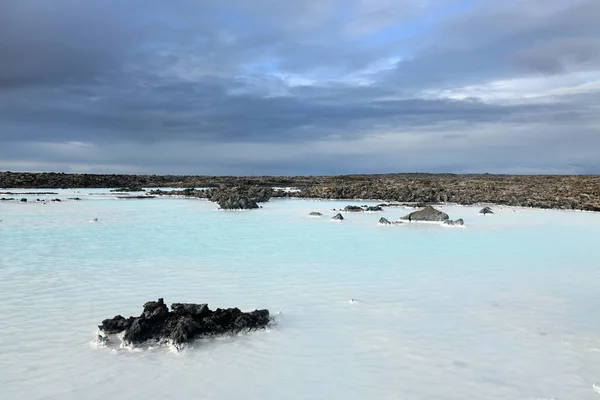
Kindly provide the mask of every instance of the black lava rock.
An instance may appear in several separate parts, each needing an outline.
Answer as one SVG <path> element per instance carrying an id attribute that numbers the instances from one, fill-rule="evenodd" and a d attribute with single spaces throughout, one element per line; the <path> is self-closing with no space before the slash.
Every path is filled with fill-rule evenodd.
<path id="1" fill-rule="evenodd" d="M 125 344 L 138 345 L 149 341 L 162 342 L 172 341 L 176 345 L 190 342 L 197 338 L 266 328 L 270 322 L 270 315 L 268 310 L 264 309 L 245 313 L 236 308 L 210 310 L 207 304 L 179 303 L 172 304 L 170 312 L 162 298 L 157 301 L 151 301 L 144 304 L 142 314 L 138 317 L 131 317 L 127 319 L 119 315 L 113 318 L 104 320 L 98 327 L 104 334 L 115 334 L 123 332 Z"/>

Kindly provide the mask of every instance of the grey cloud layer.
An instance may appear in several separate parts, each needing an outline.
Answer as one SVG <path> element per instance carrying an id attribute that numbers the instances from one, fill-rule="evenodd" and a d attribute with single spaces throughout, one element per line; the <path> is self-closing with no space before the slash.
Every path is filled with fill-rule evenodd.
<path id="1" fill-rule="evenodd" d="M 569 2 L 554 0 L 463 2 L 436 0 L 424 6 L 412 1 L 302 1 L 287 3 L 276 1 L 132 1 L 4 0 L 0 8 L 0 169 L 35 168 L 104 169 L 122 167 L 132 171 L 202 173 L 197 167 L 217 173 L 243 173 L 250 168 L 259 173 L 317 173 L 388 170 L 451 170 L 534 171 L 599 172 L 600 151 L 589 153 L 598 144 L 598 90 L 544 96 L 544 101 L 491 102 L 474 98 L 462 100 L 431 96 L 424 98 L 421 93 L 494 81 L 588 73 L 600 80 L 600 2 L 581 0 Z M 434 149 L 437 157 L 395 156 L 388 149 L 402 150 L 403 146 L 419 154 Z M 487 146 L 503 135 L 519 143 Z M 160 150 L 189 154 L 187 158 L 170 157 Z M 569 137 L 560 158 L 551 154 Z M 534 158 L 522 146 L 540 146 Z M 254 143 L 259 157 L 243 149 Z M 132 158 L 136 146 L 146 154 Z M 83 142 L 88 148 L 63 143 Z M 437 148 L 453 149 L 450 156 Z M 356 146 L 370 149 L 357 154 Z M 371 139 L 384 135 L 385 142 Z"/>

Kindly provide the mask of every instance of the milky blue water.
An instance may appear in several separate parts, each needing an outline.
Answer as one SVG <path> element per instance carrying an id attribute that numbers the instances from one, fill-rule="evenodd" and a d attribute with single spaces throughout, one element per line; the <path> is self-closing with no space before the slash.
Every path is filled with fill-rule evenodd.
<path id="1" fill-rule="evenodd" d="M 465 229 L 415 223 L 389 227 L 376 224 L 381 215 L 393 221 L 413 209 L 391 208 L 382 213 L 348 214 L 342 223 L 328 220 L 349 201 L 272 200 L 260 210 L 240 212 L 216 211 L 216 205 L 207 201 L 176 198 L 118 200 L 106 190 L 62 190 L 48 198 L 82 197 L 83 201 L 0 203 L 0 391 L 2 399 L 545 399 L 597 399 L 600 395 L 592 385 L 600 380 L 600 249 L 600 214 L 496 207 L 494 216 L 478 216 L 479 207 L 443 206 L 452 218 L 464 218 Z M 98 347 L 94 342 L 97 325 L 106 317 L 141 314 L 143 302 L 164 296 L 166 302 L 207 302 L 210 307 L 268 308 L 276 317 L 276 326 L 267 331 L 205 341 L 178 353 L 166 348 L 132 351 L 113 345 Z M 323 218 L 308 218 L 309 211 L 322 211 Z M 377 203 L 356 200 L 356 205 Z"/>

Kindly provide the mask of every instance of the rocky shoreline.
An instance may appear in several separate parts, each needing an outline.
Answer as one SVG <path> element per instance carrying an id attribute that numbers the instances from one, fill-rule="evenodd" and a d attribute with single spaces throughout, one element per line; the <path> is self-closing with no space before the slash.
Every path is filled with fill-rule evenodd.
<path id="1" fill-rule="evenodd" d="M 146 175 L 118 175 L 0 172 L 0 188 L 35 188 L 39 189 L 70 188 L 151 188 L 166 187 L 187 189 L 170 194 L 207 198 L 233 209 L 244 201 L 235 195 L 221 196 L 232 188 L 241 188 L 246 192 L 252 187 L 261 201 L 267 194 L 271 197 L 287 197 L 321 199 L 375 199 L 383 201 L 415 204 L 421 206 L 442 203 L 453 203 L 467 205 L 486 203 L 511 206 L 593 211 L 600 211 L 600 175 L 557 176 L 541 175 L 505 175 L 407 174 L 281 177 L 273 176 L 258 177 Z M 298 191 L 268 190 L 263 194 L 259 188 L 278 188 L 293 187 Z M 215 188 L 218 190 L 196 190 L 192 188 Z M 153 191 L 152 195 L 167 194 Z"/>

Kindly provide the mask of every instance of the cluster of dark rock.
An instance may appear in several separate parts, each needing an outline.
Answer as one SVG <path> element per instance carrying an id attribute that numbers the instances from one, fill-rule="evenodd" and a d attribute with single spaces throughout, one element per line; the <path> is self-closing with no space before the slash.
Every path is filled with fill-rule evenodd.
<path id="1" fill-rule="evenodd" d="M 209 200 L 218 204 L 221 209 L 228 210 L 234 210 L 255 209 L 260 208 L 259 203 L 268 202 L 273 197 L 277 197 L 277 191 L 270 187 L 262 186 L 249 186 L 248 185 L 231 187 L 227 186 L 214 187 L 206 189 L 202 189 L 188 188 L 181 190 L 164 191 L 159 189 L 150 191 L 149 194 L 154 195 L 180 196 L 196 198 L 204 198 Z"/>
<path id="2" fill-rule="evenodd" d="M 452 221 L 447 214 L 430 206 L 424 208 L 413 212 L 403 217 L 401 217 L 399 221 L 389 221 L 386 217 L 381 217 L 377 223 L 381 225 L 391 225 L 402 224 L 406 221 L 411 222 L 438 222 L 450 226 L 463 226 L 465 221 L 461 218 Z M 340 212 L 330 219 L 337 221 L 343 221 L 344 217 Z M 343 211 L 348 212 L 357 212 L 356 206 L 346 206 Z M 311 212 L 309 216 L 322 216 L 322 214 L 318 212 Z M 491 209 L 488 207 L 487 213 L 492 213 Z M 365 206 L 360 209 L 365 210 L 367 206 Z"/>
<path id="3" fill-rule="evenodd" d="M 383 209 L 381 205 L 373 206 L 369 206 L 363 205 L 365 206 L 360 206 L 348 205 L 342 210 L 345 212 L 376 212 L 383 211 Z"/>
<path id="4" fill-rule="evenodd" d="M 36 202 L 49 202 L 47 201 L 54 202 L 60 202 L 64 201 L 59 198 L 47 199 L 42 199 L 38 198 L 37 197 Z M 1 199 L 0 197 L 0 201 L 17 201 L 17 199 L 13 198 L 8 198 L 2 197 Z M 28 202 L 28 198 L 20 198 L 22 199 L 18 199 L 18 201 L 24 203 Z M 79 201 L 82 199 L 77 197 L 75 198 L 68 198 L 68 200 Z"/>
<path id="5" fill-rule="evenodd" d="M 105 343 L 109 340 L 106 335 L 124 333 L 123 340 L 126 345 L 139 345 L 149 342 L 162 344 L 170 342 L 177 345 L 191 342 L 195 339 L 266 328 L 271 320 L 267 309 L 243 312 L 236 308 L 210 310 L 207 304 L 177 303 L 172 304 L 170 312 L 162 297 L 156 301 L 151 301 L 144 304 L 142 314 L 138 317 L 125 318 L 120 315 L 104 320 L 98 327 L 101 333 L 99 340 Z"/>
<path id="6" fill-rule="evenodd" d="M 274 193 L 273 189 L 269 187 L 249 186 L 239 186 L 241 187 L 225 188 L 214 188 L 206 190 L 206 198 L 209 200 L 217 203 L 221 209 L 226 209 L 230 210 L 239 209 L 254 209 L 259 208 L 258 203 L 268 202 Z"/>
<path id="7" fill-rule="evenodd" d="M 493 210 L 488 206 L 485 207 L 478 212 L 483 215 L 490 214 L 494 214 Z"/>

